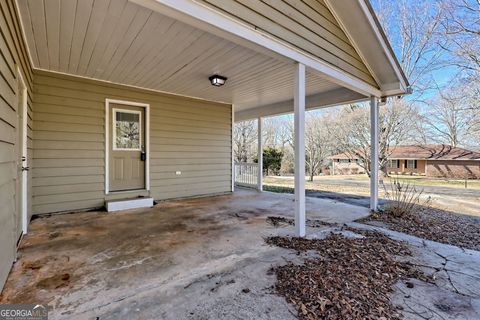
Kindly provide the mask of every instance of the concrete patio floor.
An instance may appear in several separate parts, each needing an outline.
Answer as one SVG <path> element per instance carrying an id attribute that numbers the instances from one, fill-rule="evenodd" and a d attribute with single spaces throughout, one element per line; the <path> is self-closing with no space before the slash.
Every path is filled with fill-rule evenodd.
<path id="1" fill-rule="evenodd" d="M 270 215 L 293 217 L 293 196 L 239 189 L 235 194 L 202 198 L 161 202 L 153 208 L 132 210 L 114 213 L 94 212 L 54 215 L 33 220 L 30 225 L 29 234 L 23 238 L 18 254 L 18 259 L 13 268 L 0 299 L 0 303 L 47 303 L 55 308 L 53 319 L 116 319 L 120 318 L 139 319 L 209 319 L 213 318 L 232 319 L 290 319 L 296 312 L 283 299 L 271 293 L 275 278 L 267 273 L 272 264 L 283 263 L 286 256 L 295 259 L 294 254 L 286 250 L 265 245 L 262 237 L 275 233 L 293 231 L 293 227 L 277 229 L 267 224 L 265 218 Z M 307 198 L 307 218 L 340 223 L 352 221 L 368 214 L 367 209 L 329 200 Z"/>
<path id="2" fill-rule="evenodd" d="M 271 267 L 291 261 L 301 262 L 304 257 L 292 251 L 266 245 L 262 237 L 278 234 L 283 235 L 293 233 L 293 226 L 273 227 L 266 222 L 267 215 L 293 217 L 293 195 L 261 192 L 240 189 L 231 195 L 162 202 L 153 208 L 132 210 L 114 213 L 98 212 L 84 212 L 43 217 L 32 221 L 29 234 L 22 240 L 18 257 L 0 298 L 0 303 L 44 303 L 55 307 L 51 319 L 296 319 L 296 310 L 272 291 L 276 279 L 269 271 Z M 359 228 L 378 229 L 396 239 L 407 241 L 415 252 L 412 263 L 425 266 L 426 273 L 434 273 L 438 281 L 434 284 L 415 282 L 415 288 L 406 288 L 402 281 L 397 284 L 392 295 L 393 304 L 403 306 L 406 319 L 478 319 L 480 314 L 479 285 L 480 253 L 440 244 L 352 222 L 368 214 L 368 209 L 325 199 L 307 198 L 307 217 L 333 223 L 346 224 Z M 332 232 L 342 232 L 340 224 L 306 229 L 309 237 L 323 237 Z"/>

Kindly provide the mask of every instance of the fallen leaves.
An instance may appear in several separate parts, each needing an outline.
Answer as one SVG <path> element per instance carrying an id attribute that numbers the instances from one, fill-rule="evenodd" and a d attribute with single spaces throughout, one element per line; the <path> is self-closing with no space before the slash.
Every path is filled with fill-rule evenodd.
<path id="1" fill-rule="evenodd" d="M 266 219 L 268 223 L 275 227 L 277 227 L 283 225 L 294 225 L 294 220 L 289 218 L 273 216 L 268 216 Z M 306 225 L 309 227 L 313 227 L 315 228 L 325 226 L 332 226 L 332 224 L 330 223 L 324 222 L 320 220 L 316 220 L 306 219 Z"/>
<path id="2" fill-rule="evenodd" d="M 474 250 L 480 250 L 480 218 L 451 213 L 438 209 L 430 208 L 424 210 L 418 211 L 415 215 L 398 218 L 386 214 L 380 213 L 375 214 L 368 218 L 360 220 L 363 222 L 378 221 L 385 222 L 390 228 L 396 231 L 402 232 L 426 239 Z"/>
<path id="3" fill-rule="evenodd" d="M 303 264 L 297 264 L 290 262 L 285 265 L 273 268 L 277 278 L 276 291 L 295 306 L 301 319 L 400 319 L 401 315 L 395 307 L 391 305 L 389 298 L 393 285 L 402 278 L 415 278 L 427 281 L 431 280 L 417 269 L 408 263 L 397 261 L 394 256 L 412 255 L 410 251 L 404 243 L 393 240 L 380 233 L 355 230 L 351 230 L 364 236 L 360 238 L 349 238 L 333 233 L 324 239 L 316 239 L 312 240 L 301 238 L 279 237 L 270 237 L 265 240 L 268 244 L 302 252 L 312 250 L 317 251 L 318 257 L 306 259 Z"/>

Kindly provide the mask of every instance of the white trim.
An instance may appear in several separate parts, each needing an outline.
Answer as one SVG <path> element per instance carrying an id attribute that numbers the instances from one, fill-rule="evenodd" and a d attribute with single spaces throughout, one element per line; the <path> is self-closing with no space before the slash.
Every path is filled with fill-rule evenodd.
<path id="1" fill-rule="evenodd" d="M 258 117 L 257 122 L 257 137 L 258 141 L 257 148 L 257 157 L 258 161 L 257 172 L 257 188 L 259 192 L 263 191 L 263 150 L 262 121 L 263 123 L 262 117 Z"/>
<path id="2" fill-rule="evenodd" d="M 112 108 L 112 134 L 113 132 L 112 141 L 112 149 L 115 151 L 142 151 L 142 143 L 143 139 L 142 128 L 141 121 L 142 123 L 142 112 L 133 110 L 117 108 Z M 139 148 L 118 148 L 115 143 L 117 138 L 116 133 L 116 113 L 118 112 L 134 114 L 138 114 L 139 116 L 139 135 L 140 133 L 139 142 Z"/>
<path id="3" fill-rule="evenodd" d="M 25 30 L 21 16 L 19 8 L 18 0 L 15 0 L 15 10 L 18 17 L 18 19 L 22 35 L 22 42 L 27 52 L 27 57 L 31 67 L 33 68 L 34 65 L 33 60 L 28 43 L 27 42 L 27 38 L 25 32 Z"/>
<path id="4" fill-rule="evenodd" d="M 305 224 L 306 220 L 305 205 L 305 133 L 305 88 L 306 90 L 305 67 L 303 64 L 297 63 L 295 70 L 294 107 L 294 159 L 295 165 L 294 174 L 295 228 L 296 235 L 300 237 L 305 237 Z"/>
<path id="5" fill-rule="evenodd" d="M 367 60 L 359 48 L 356 42 L 348 31 L 343 22 L 333 8 L 330 2 L 330 0 L 323 0 L 326 5 L 328 9 L 332 14 L 342 30 L 345 34 L 347 38 L 351 43 L 356 52 L 360 57 L 362 61 L 378 85 L 379 84 L 380 84 L 378 77 L 371 67 Z"/>
<path id="6" fill-rule="evenodd" d="M 129 0 L 132 2 L 173 18 L 234 42 L 240 45 L 250 47 L 252 43 L 296 62 L 298 62 L 323 74 L 328 80 L 365 95 L 381 96 L 381 91 L 377 88 L 359 79 L 354 77 L 346 72 L 323 61 L 265 33 L 246 24 L 242 23 L 203 4 L 190 0 Z"/>
<path id="7" fill-rule="evenodd" d="M 392 54 L 392 53 L 385 42 L 385 40 L 375 21 L 369 8 L 364 0 L 359 0 L 360 5 L 364 14 L 367 18 L 371 27 L 373 30 L 377 39 L 381 46 L 396 74 L 399 81 L 404 89 L 407 90 L 405 81 L 402 73 L 400 70 L 395 57 Z"/>
<path id="8" fill-rule="evenodd" d="M 373 70 L 365 56 L 359 48 L 358 42 L 363 40 L 360 37 L 357 41 L 353 38 L 337 12 L 336 13 L 335 6 L 338 1 L 328 0 L 324 0 L 325 4 L 339 24 L 342 30 L 345 34 L 369 71 L 379 86 L 382 93 L 382 95 L 374 95 L 378 97 L 383 96 L 403 95 L 403 94 L 407 93 L 407 86 L 403 74 L 399 68 L 396 58 L 389 48 L 384 37 L 369 8 L 365 0 L 351 0 L 358 3 L 363 14 L 367 20 L 369 25 L 373 32 L 375 37 L 393 70 L 398 80 L 398 85 L 381 83 L 378 78 L 377 74 Z"/>
<path id="9" fill-rule="evenodd" d="M 110 140 L 109 128 L 110 130 L 109 121 L 109 111 L 111 103 L 124 105 L 131 106 L 141 107 L 145 108 L 145 150 L 146 154 L 145 167 L 145 189 L 139 189 L 149 191 L 150 189 L 150 105 L 146 103 L 142 103 L 122 100 L 112 99 L 106 98 L 105 101 L 105 195 L 108 195 L 110 193 L 109 186 L 109 146 Z"/>
<path id="10" fill-rule="evenodd" d="M 28 167 L 28 150 L 27 146 L 28 142 L 28 99 L 27 101 L 28 91 L 23 76 L 18 65 L 17 66 L 17 73 L 20 85 L 22 86 L 22 102 L 21 100 L 22 108 L 22 147 L 21 151 L 22 153 L 21 157 L 25 157 L 25 161 L 21 161 L 21 167 Z M 28 170 L 22 170 L 21 200 L 22 230 L 23 234 L 27 234 L 28 228 Z"/>

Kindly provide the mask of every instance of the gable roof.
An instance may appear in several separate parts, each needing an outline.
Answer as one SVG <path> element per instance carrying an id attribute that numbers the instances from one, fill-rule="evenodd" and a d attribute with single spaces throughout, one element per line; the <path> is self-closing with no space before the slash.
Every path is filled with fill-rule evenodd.
<path id="1" fill-rule="evenodd" d="M 375 13 L 373 8 L 369 0 L 324 0 L 327 6 L 341 25 L 357 51 L 361 56 L 374 77 L 377 81 L 384 96 L 401 95 L 410 92 L 410 85 L 406 76 Z"/>
<path id="2" fill-rule="evenodd" d="M 410 145 L 393 147 L 389 152 L 390 154 L 389 159 L 406 159 L 429 160 L 480 160 L 480 152 L 477 152 L 444 144 L 431 144 L 427 145 Z M 347 153 L 341 153 L 330 157 L 330 159 L 355 159 L 359 158 Z"/>

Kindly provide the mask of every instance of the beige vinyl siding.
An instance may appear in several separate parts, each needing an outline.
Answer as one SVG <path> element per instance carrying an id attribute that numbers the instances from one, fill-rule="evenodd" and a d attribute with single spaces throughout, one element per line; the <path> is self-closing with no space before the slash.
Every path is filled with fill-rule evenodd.
<path id="1" fill-rule="evenodd" d="M 42 71 L 36 71 L 35 78 L 34 158 L 35 164 L 33 175 L 34 213 L 41 213 L 84 209 L 103 206 L 105 199 L 119 198 L 115 195 L 105 196 L 105 126 L 105 98 L 145 103 L 150 104 L 150 194 L 155 200 L 231 192 L 231 106 L 224 104 L 166 94 Z M 176 171 L 182 171 L 181 176 L 175 175 Z"/>
<path id="2" fill-rule="evenodd" d="M 17 238 L 15 234 L 15 221 L 17 196 L 16 191 L 16 182 L 18 169 L 17 138 L 18 80 L 17 66 L 26 82 L 28 93 L 28 139 L 27 143 L 29 157 L 31 161 L 32 139 L 32 98 L 31 94 L 32 82 L 32 72 L 25 44 L 22 38 L 16 6 L 14 0 L 1 0 L 0 5 L 0 250 L 1 254 L 0 265 L 0 292 L 7 277 L 15 257 Z M 28 188 L 30 196 L 30 180 Z"/>
<path id="3" fill-rule="evenodd" d="M 265 33 L 287 43 L 336 67 L 374 86 L 378 86 L 360 57 L 334 17 L 325 4 L 323 0 L 204 0 L 198 0 L 206 5 L 232 17 L 255 29 Z"/>

